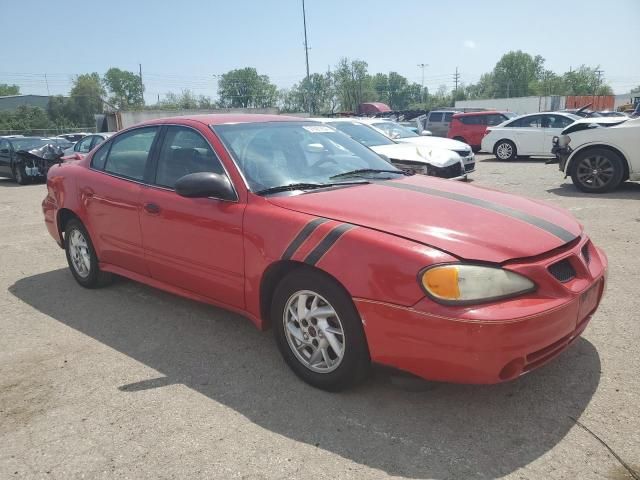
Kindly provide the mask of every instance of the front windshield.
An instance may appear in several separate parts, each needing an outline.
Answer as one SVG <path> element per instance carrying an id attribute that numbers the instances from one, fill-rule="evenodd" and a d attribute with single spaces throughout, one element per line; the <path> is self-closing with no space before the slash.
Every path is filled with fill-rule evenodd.
<path id="1" fill-rule="evenodd" d="M 230 151 L 252 191 L 257 192 L 271 188 L 298 183 L 319 184 L 333 184 L 337 182 L 333 177 L 350 171 L 367 169 L 400 171 L 372 151 L 346 135 L 326 125 L 309 122 L 265 122 L 216 125 L 211 127 Z M 381 174 L 372 174 L 375 179 Z M 384 176 L 394 175 L 388 172 Z"/>
<path id="2" fill-rule="evenodd" d="M 22 151 L 20 150 L 28 151 L 33 149 L 38 148 L 50 143 L 55 143 L 48 139 L 32 138 L 27 138 L 23 139 L 16 139 L 12 140 L 13 147 L 15 151 Z"/>
<path id="3" fill-rule="evenodd" d="M 372 125 L 381 130 L 390 138 L 401 138 L 418 137 L 419 135 L 410 129 L 394 122 L 377 122 Z"/>
<path id="4" fill-rule="evenodd" d="M 370 147 L 384 145 L 392 145 L 395 143 L 386 136 L 372 128 L 362 124 L 354 122 L 348 122 L 342 121 L 340 122 L 328 122 L 328 125 L 330 125 L 336 129 L 348 135 L 355 140 L 364 145 Z"/>

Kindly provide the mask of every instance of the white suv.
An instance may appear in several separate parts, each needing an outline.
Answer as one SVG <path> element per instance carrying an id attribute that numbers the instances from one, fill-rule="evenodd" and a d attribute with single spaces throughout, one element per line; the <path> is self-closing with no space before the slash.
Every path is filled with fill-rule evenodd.
<path id="1" fill-rule="evenodd" d="M 560 170 L 567 176 L 571 176 L 574 185 L 582 191 L 592 193 L 601 193 L 616 189 L 624 180 L 640 181 L 640 119 L 626 119 L 619 117 L 609 118 L 586 118 L 578 121 L 563 130 L 561 135 L 553 138 L 552 153 L 558 157 Z"/>

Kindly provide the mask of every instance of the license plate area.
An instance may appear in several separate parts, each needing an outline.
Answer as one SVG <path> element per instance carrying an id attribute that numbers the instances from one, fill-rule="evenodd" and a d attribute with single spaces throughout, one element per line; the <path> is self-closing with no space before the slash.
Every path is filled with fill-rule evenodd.
<path id="1" fill-rule="evenodd" d="M 599 298 L 602 284 L 602 280 L 599 280 L 586 291 L 581 294 L 580 299 L 580 303 L 578 315 L 578 323 L 580 322 L 589 315 L 592 314 L 598 303 Z"/>

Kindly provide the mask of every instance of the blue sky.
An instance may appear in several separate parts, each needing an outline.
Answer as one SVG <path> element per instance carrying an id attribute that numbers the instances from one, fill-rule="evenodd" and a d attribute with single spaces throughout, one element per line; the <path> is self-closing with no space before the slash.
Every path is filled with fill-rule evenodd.
<path id="1" fill-rule="evenodd" d="M 136 71 L 142 63 L 147 102 L 154 102 L 158 95 L 187 88 L 198 94 L 216 96 L 216 75 L 238 67 L 254 66 L 280 87 L 287 87 L 305 76 L 301 0 L 166 1 L 112 0 L 108 2 L 23 0 L 2 3 L 4 46 L 0 55 L 0 83 L 18 83 L 24 93 L 46 94 L 45 72 L 51 94 L 67 94 L 74 74 L 96 71 L 102 74 L 111 66 Z M 599 65 L 617 94 L 640 84 L 640 36 L 636 27 L 640 12 L 640 0 L 599 1 L 595 0 L 442 1 L 414 0 L 306 0 L 311 72 L 325 71 L 343 56 L 367 60 L 370 72 L 396 71 L 419 83 L 422 75 L 418 63 L 427 63 L 424 82 L 432 91 L 442 84 L 452 87 L 452 74 L 458 66 L 462 82 L 475 82 L 482 72 L 490 71 L 503 53 L 517 49 L 544 56 L 548 68 L 560 73 L 582 64 Z"/>

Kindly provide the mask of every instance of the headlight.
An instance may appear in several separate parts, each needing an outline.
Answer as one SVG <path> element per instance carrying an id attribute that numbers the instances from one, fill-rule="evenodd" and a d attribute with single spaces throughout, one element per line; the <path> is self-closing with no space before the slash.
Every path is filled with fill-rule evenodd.
<path id="1" fill-rule="evenodd" d="M 560 135 L 558 141 L 558 145 L 561 147 L 567 147 L 571 140 L 570 136 L 566 135 Z"/>
<path id="2" fill-rule="evenodd" d="M 499 268 L 476 265 L 458 264 L 446 264 L 428 268 L 422 271 L 419 276 L 421 285 L 427 294 L 438 302 L 449 304 L 462 304 L 479 303 L 511 297 L 535 290 L 535 283 L 521 275 L 511 271 Z"/>

